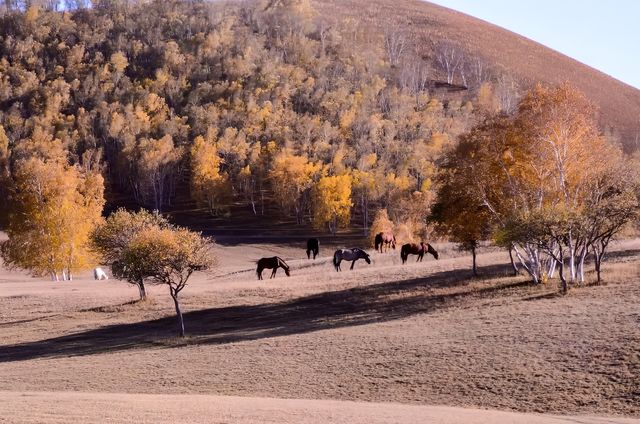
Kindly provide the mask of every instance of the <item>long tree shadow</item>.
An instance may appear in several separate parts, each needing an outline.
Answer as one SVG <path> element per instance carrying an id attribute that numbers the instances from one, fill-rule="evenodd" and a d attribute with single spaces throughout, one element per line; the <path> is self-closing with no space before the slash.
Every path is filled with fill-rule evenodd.
<path id="1" fill-rule="evenodd" d="M 254 305 L 246 305 L 198 310 L 184 315 L 188 338 L 183 341 L 176 341 L 175 334 L 176 321 L 174 316 L 136 323 L 111 325 L 74 334 L 37 341 L 0 347 L 0 362 L 22 361 L 31 359 L 89 355 L 140 348 L 152 348 L 173 347 L 179 344 L 220 344 L 310 332 L 328 329 L 394 320 L 429 312 L 455 304 L 456 300 L 470 296 L 489 296 L 498 291 L 528 285 L 526 281 L 513 282 L 499 286 L 494 285 L 479 289 L 468 288 L 468 280 L 464 280 L 465 273 L 459 270 L 438 273 L 425 278 L 412 279 L 320 293 L 283 302 Z M 505 265 L 496 265 L 483 268 L 484 275 L 505 275 Z M 454 287 L 450 293 L 442 294 L 434 293 L 435 288 Z"/>

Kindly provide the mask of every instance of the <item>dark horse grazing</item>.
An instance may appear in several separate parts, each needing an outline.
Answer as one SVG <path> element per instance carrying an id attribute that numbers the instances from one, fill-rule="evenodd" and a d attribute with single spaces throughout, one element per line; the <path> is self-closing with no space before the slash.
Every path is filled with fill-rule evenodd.
<path id="1" fill-rule="evenodd" d="M 383 253 L 383 245 L 386 249 L 388 251 L 390 245 L 395 251 L 396 247 L 396 238 L 392 233 L 380 232 L 375 237 L 375 250 Z"/>
<path id="2" fill-rule="evenodd" d="M 407 260 L 409 254 L 414 254 L 419 256 L 416 262 L 422 261 L 425 252 L 432 254 L 437 261 L 438 257 L 438 253 L 431 245 L 427 243 L 422 242 L 419 244 L 413 243 L 409 243 L 402 246 L 400 254 L 403 264 L 405 264 Z"/>
<path id="3" fill-rule="evenodd" d="M 319 253 L 319 240 L 315 238 L 307 239 L 307 243 L 306 252 L 309 260 L 311 257 L 311 253 L 313 253 L 313 259 L 316 259 L 316 257 Z"/>
<path id="4" fill-rule="evenodd" d="M 283 268 L 287 276 L 290 276 L 290 269 L 283 259 L 279 257 L 275 256 L 276 257 L 262 258 L 257 262 L 257 267 L 256 271 L 259 280 L 262 280 L 262 271 L 266 268 L 273 269 L 272 273 L 270 278 L 274 278 L 279 267 Z"/>
<path id="5" fill-rule="evenodd" d="M 369 264 L 371 263 L 370 257 L 364 250 L 357 248 L 353 248 L 351 249 L 339 249 L 335 251 L 333 259 L 333 263 L 337 271 L 341 270 L 340 266 L 341 260 L 352 261 L 350 269 L 353 270 L 355 261 L 362 258 Z"/>

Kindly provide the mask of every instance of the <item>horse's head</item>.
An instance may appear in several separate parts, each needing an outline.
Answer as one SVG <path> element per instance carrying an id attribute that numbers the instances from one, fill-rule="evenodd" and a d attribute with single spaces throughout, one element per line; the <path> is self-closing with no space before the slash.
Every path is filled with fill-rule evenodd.
<path id="1" fill-rule="evenodd" d="M 432 254 L 437 261 L 439 259 L 439 255 L 437 251 L 429 244 L 427 244 L 428 250 L 428 252 Z"/>
<path id="2" fill-rule="evenodd" d="M 369 255 L 365 252 L 364 251 L 360 251 L 362 252 L 362 256 L 367 263 L 368 264 L 372 263 L 371 262 Z"/>
<path id="3" fill-rule="evenodd" d="M 289 268 L 284 268 L 285 273 L 288 277 L 290 276 L 290 272 Z"/>

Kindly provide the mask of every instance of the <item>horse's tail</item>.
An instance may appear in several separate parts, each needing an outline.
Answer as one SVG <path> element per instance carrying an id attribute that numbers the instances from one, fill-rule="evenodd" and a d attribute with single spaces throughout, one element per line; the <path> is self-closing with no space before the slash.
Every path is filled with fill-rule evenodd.
<path id="1" fill-rule="evenodd" d="M 381 243 L 382 245 L 382 238 L 381 234 L 377 234 L 375 237 L 375 250 L 377 251 L 380 245 Z"/>
<path id="2" fill-rule="evenodd" d="M 333 258 L 333 262 L 334 266 L 336 269 L 337 271 L 338 267 L 338 261 L 337 254 L 338 256 L 338 252 L 337 250 L 334 254 Z"/>
<path id="3" fill-rule="evenodd" d="M 407 245 L 403 245 L 401 248 L 401 250 L 400 255 L 403 262 L 407 260 L 408 256 L 408 250 Z"/>

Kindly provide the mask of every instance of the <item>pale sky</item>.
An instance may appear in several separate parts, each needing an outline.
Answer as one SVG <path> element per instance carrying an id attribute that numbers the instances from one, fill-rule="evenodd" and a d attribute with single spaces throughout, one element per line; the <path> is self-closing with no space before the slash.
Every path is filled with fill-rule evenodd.
<path id="1" fill-rule="evenodd" d="M 428 0 L 435 3 L 487 21 L 538 42 L 640 89 L 640 0 L 611 0 L 607 1 L 589 0 Z"/>

